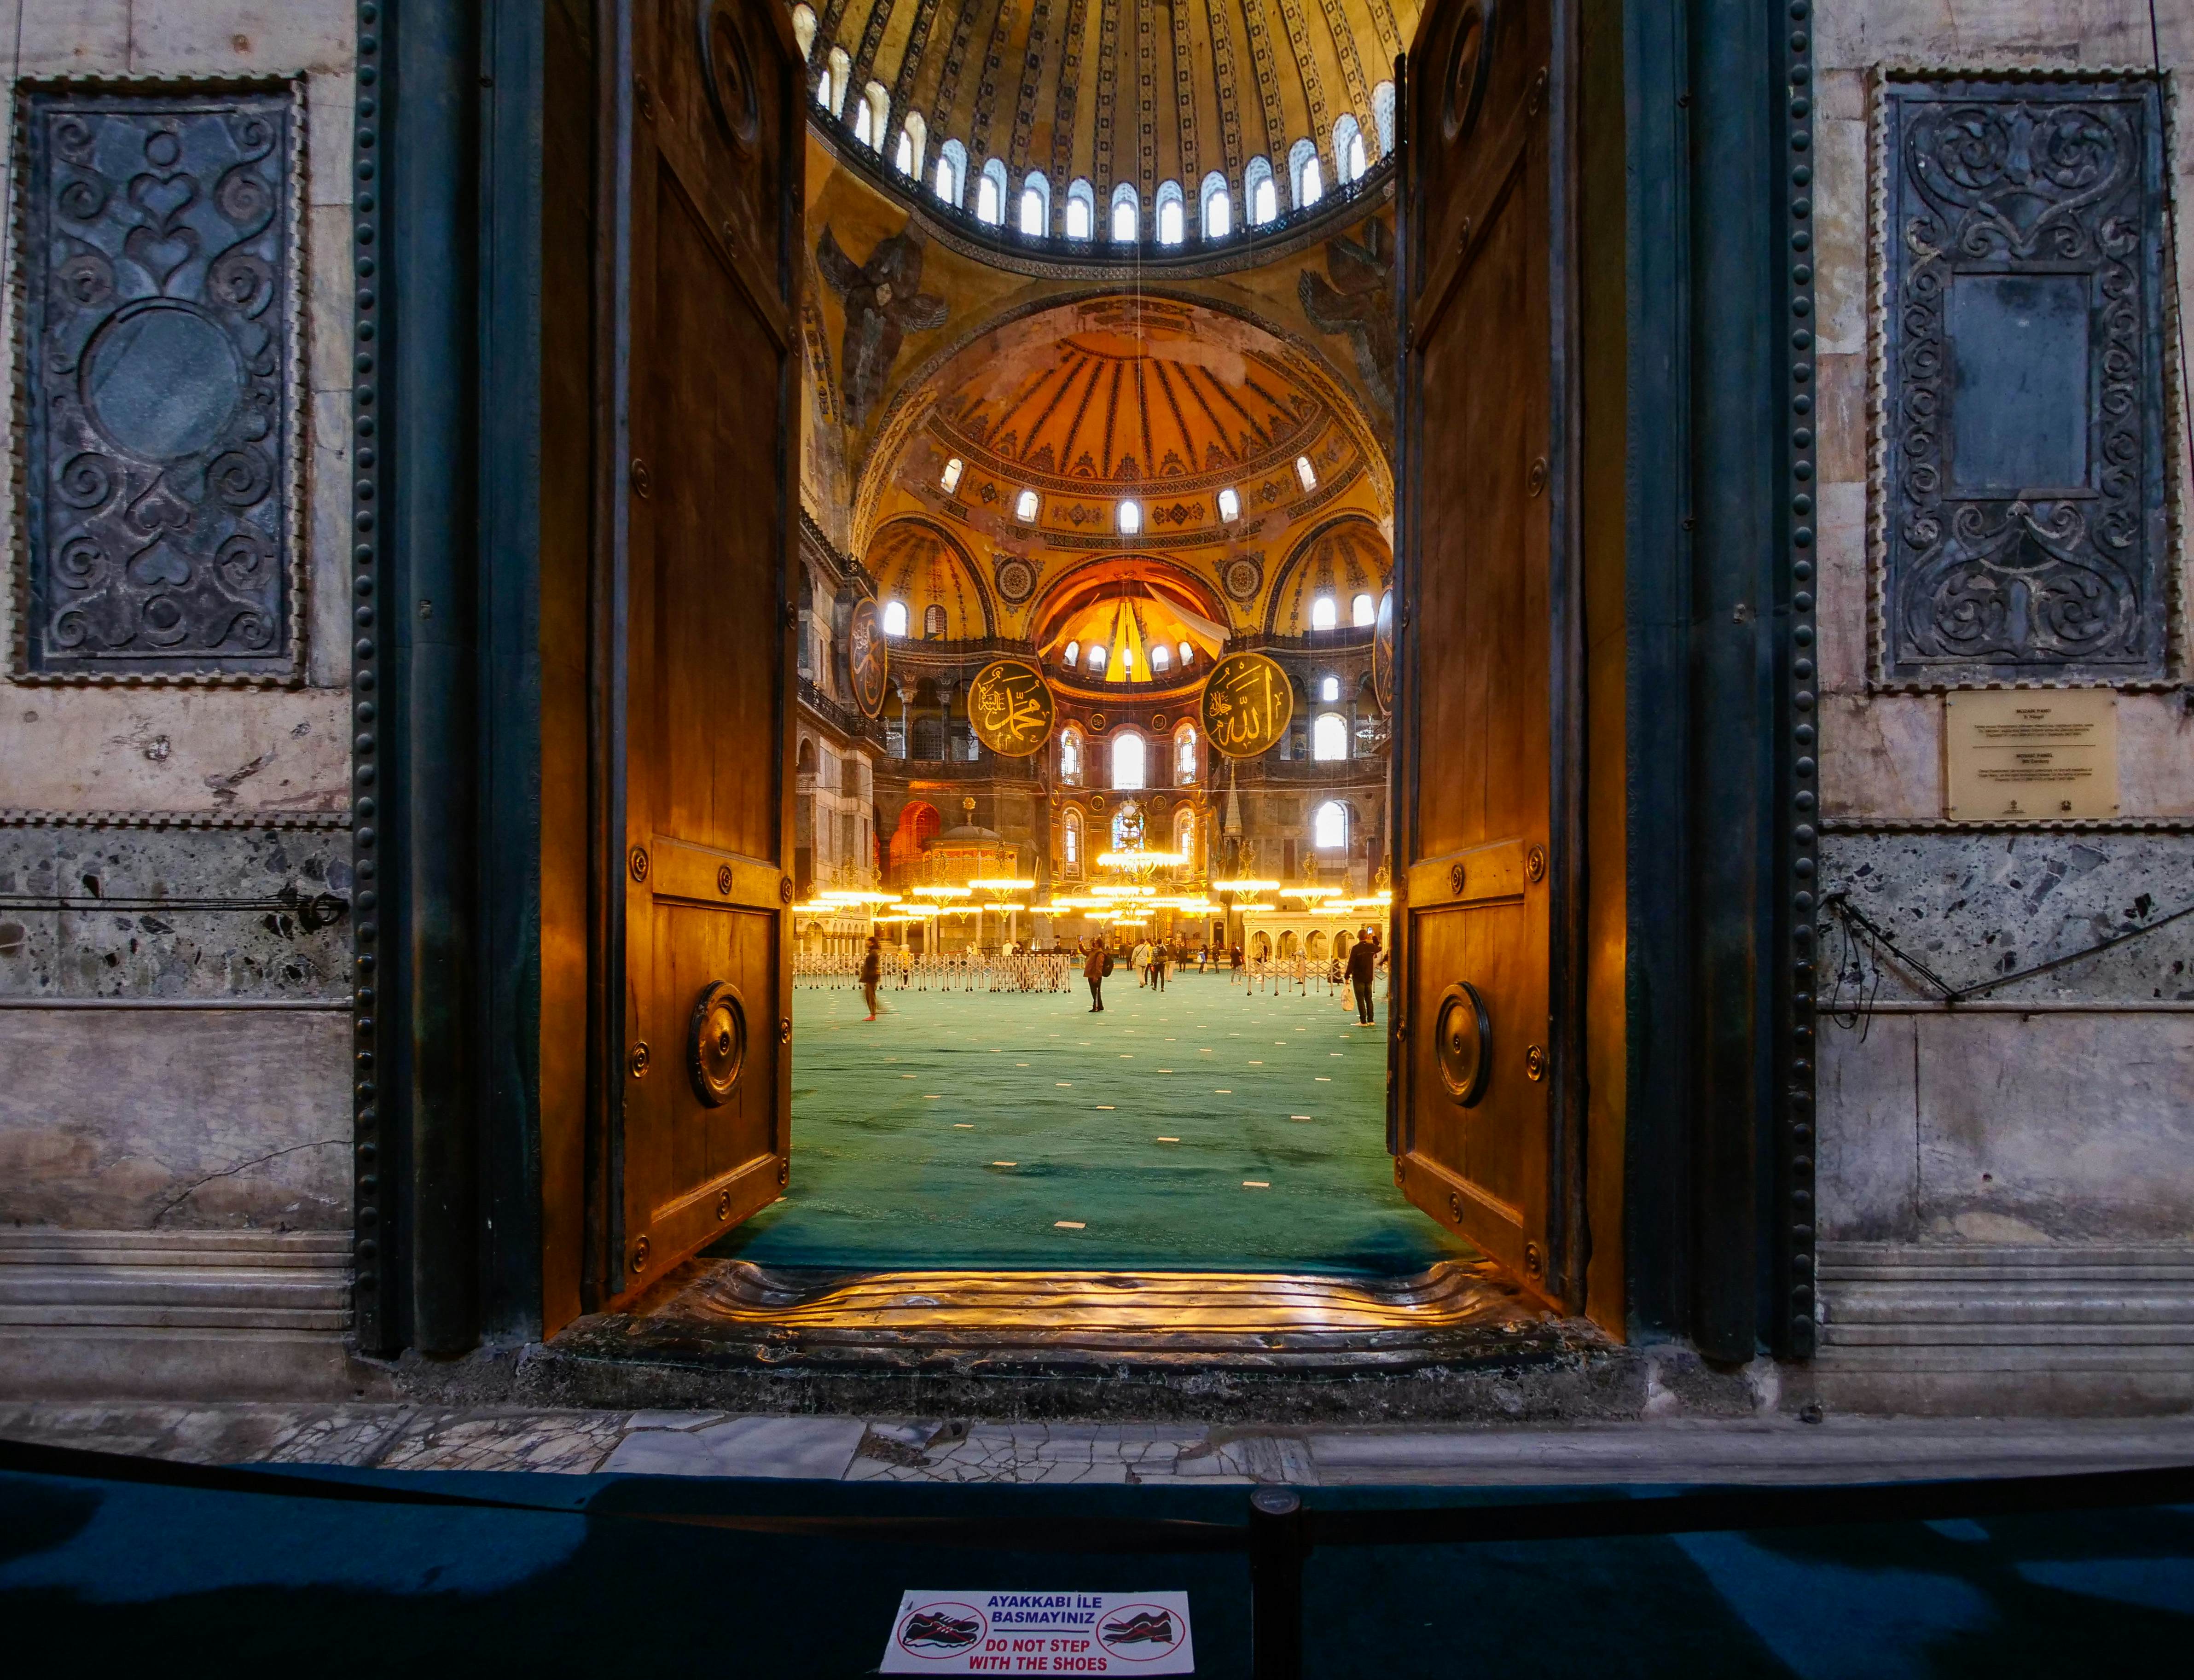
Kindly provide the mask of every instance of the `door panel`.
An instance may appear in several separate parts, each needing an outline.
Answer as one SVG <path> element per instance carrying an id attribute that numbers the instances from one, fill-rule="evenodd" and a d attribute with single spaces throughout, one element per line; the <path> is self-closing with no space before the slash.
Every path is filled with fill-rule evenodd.
<path id="1" fill-rule="evenodd" d="M 757 0 L 611 0 L 622 31 L 613 98 L 625 175 L 613 185 L 616 426 L 611 640 L 623 667 L 608 783 L 622 781 L 621 930 L 612 923 L 610 997 L 623 1000 L 617 1096 L 607 1121 L 608 1232 L 599 1300 L 614 1304 L 781 1193 L 789 1172 L 790 811 L 791 573 L 797 475 L 796 262 L 803 149 L 795 49 L 783 6 Z"/>
<path id="2" fill-rule="evenodd" d="M 1398 699 L 1399 849 L 1406 889 L 1398 924 L 1402 1005 L 1395 1125 L 1398 1178 L 1412 1200 L 1548 1293 L 1560 1274 L 1550 1251 L 1556 1188 L 1554 1093 L 1561 1087 L 1550 987 L 1561 836 L 1554 825 L 1556 713 L 1566 671 L 1559 653 L 1553 552 L 1560 490 L 1553 240 L 1559 187 L 1551 164 L 1550 88 L 1556 65 L 1552 4 L 1458 0 L 1428 7 L 1406 70 L 1404 152 L 1405 365 Z"/>

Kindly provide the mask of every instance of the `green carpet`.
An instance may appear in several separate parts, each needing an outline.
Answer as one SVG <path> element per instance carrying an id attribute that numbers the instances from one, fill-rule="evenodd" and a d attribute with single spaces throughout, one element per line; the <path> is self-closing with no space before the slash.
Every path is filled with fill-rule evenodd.
<path id="1" fill-rule="evenodd" d="M 1107 984 L 1106 1013 L 1088 1014 L 1086 988 L 1054 994 L 887 992 L 885 1016 L 867 1023 L 858 990 L 803 989 L 796 992 L 792 1176 L 788 1194 L 708 1251 L 784 1267 L 1259 1269 L 1400 1275 L 1472 1251 L 1404 1200 L 1383 1143 L 1384 1032 L 1356 1027 L 1353 1010 L 1334 997 L 1255 994 L 1220 975 L 1176 975 L 1166 992 L 1140 991 L 1123 966 Z"/>

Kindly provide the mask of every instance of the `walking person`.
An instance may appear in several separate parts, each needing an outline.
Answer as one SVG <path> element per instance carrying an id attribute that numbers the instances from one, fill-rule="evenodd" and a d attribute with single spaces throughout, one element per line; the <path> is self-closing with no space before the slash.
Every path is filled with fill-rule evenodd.
<path id="1" fill-rule="evenodd" d="M 1092 999 L 1091 1012 L 1102 1012 L 1104 1008 L 1101 990 L 1103 980 L 1109 964 L 1109 958 L 1104 939 L 1100 935 L 1090 947 L 1083 969 Z"/>
<path id="2" fill-rule="evenodd" d="M 1347 955 L 1347 971 L 1354 995 L 1361 1027 L 1374 1026 L 1373 984 L 1379 953 L 1369 927 L 1360 929 L 1358 939 Z"/>
<path id="3" fill-rule="evenodd" d="M 1165 990 L 1168 969 L 1172 954 L 1170 948 L 1162 941 L 1151 946 L 1146 977 L 1152 990 Z"/>
<path id="4" fill-rule="evenodd" d="M 880 937 L 873 934 L 868 938 L 859 971 L 861 985 L 868 1011 L 867 1020 L 872 1021 L 876 1019 L 880 1010 L 878 994 L 882 965 Z"/>

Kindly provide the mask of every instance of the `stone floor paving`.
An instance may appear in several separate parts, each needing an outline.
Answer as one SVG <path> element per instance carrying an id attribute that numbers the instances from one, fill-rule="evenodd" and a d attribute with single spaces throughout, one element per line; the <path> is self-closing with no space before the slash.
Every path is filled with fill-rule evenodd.
<path id="1" fill-rule="evenodd" d="M 0 1438 L 205 1463 L 313 1464 L 382 1469 L 500 1470 L 1002 1484 L 1226 1482 L 1316 1485 L 1484 1485 L 1843 1482 L 2065 1472 L 2194 1464 L 2194 1418 L 2065 1422 L 1837 1418 L 1815 1426 L 1782 1418 L 1537 1428 L 1244 1428 L 1178 1424 L 1059 1424 L 793 1416 L 734 1417 L 718 1412 L 462 1409 L 414 1405 L 0 1403 Z"/>

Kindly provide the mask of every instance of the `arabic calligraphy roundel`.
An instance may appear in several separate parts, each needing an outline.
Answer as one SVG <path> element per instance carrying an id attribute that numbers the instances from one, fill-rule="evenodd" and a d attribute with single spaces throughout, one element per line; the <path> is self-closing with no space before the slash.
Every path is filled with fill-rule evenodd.
<path id="1" fill-rule="evenodd" d="M 863 599 L 854 606 L 847 628 L 847 665 L 854 696 L 864 715 L 872 718 L 880 715 L 887 693 L 888 652 L 874 600 Z"/>
<path id="2" fill-rule="evenodd" d="M 1264 654 L 1243 652 L 1227 655 L 1214 668 L 1203 688 L 1201 704 L 1203 727 L 1211 746 L 1226 757 L 1242 758 L 1264 754 L 1284 738 L 1293 709 L 1289 680 L 1282 667 Z"/>
<path id="3" fill-rule="evenodd" d="M 1005 757 L 1027 757 L 1042 749 L 1052 730 L 1055 709 L 1051 690 L 1040 669 L 1026 660 L 1008 658 L 991 661 L 977 674 L 968 689 L 968 713 L 972 728 L 984 747 Z"/>
<path id="4" fill-rule="evenodd" d="M 1393 591 L 1389 589 L 1381 595 L 1376 615 L 1372 653 L 1372 662 L 1375 697 L 1381 712 L 1391 716 L 1393 708 L 1393 682 L 1395 612 Z"/>

